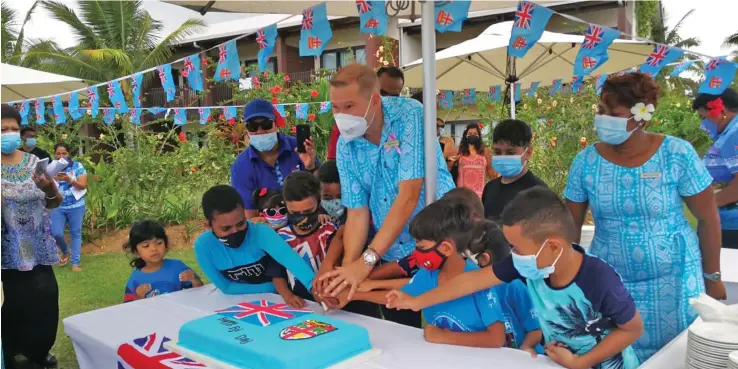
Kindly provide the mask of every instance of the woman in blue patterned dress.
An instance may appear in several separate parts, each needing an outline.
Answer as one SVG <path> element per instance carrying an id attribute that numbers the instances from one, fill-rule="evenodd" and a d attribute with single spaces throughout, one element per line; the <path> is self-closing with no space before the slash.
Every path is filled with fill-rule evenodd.
<path id="1" fill-rule="evenodd" d="M 54 177 L 58 184 L 60 191 L 64 196 L 64 201 L 51 215 L 51 230 L 57 244 L 63 255 L 60 262 L 60 266 L 65 266 L 69 260 L 71 253 L 72 270 L 76 272 L 81 271 L 80 262 L 82 239 L 82 226 L 86 207 L 84 198 L 87 187 L 87 172 L 81 163 L 70 157 L 70 147 L 64 143 L 57 143 L 54 148 L 56 160 L 63 159 L 68 161 L 69 165 Z M 71 242 L 71 250 L 64 237 L 64 230 L 68 224 Z"/>
<path id="2" fill-rule="evenodd" d="M 735 179 L 738 174 L 738 94 L 735 90 L 728 88 L 721 95 L 699 94 L 693 103 L 693 109 L 698 112 L 701 119 L 701 127 L 714 142 L 703 157 L 703 161 L 712 177 L 716 201 L 721 221 L 722 235 L 722 247 L 727 248 L 738 249 L 738 180 Z"/>
<path id="3" fill-rule="evenodd" d="M 632 73 L 610 78 L 604 84 L 594 125 L 601 142 L 589 146 L 579 153 L 572 164 L 564 196 L 578 226 L 583 224 L 588 207 L 592 208 L 596 229 L 590 252 L 611 264 L 620 275 L 635 301 L 644 323 L 644 333 L 633 347 L 642 363 L 689 326 L 697 315 L 687 301 L 704 293 L 707 282 L 707 294 L 717 298 L 725 298 L 725 289 L 720 281 L 709 281 L 709 277 L 720 270 L 720 224 L 710 183 L 712 179 L 691 145 L 682 139 L 646 132 L 643 128 L 650 119 L 658 100 L 659 86 L 647 74 Z M 684 202 L 699 221 L 697 234 L 691 227 L 684 213 Z"/>
<path id="4" fill-rule="evenodd" d="M 1 178 L 2 208 L 0 215 L 2 222 L 1 264 L 4 299 L 1 315 L 3 326 L 2 333 L 3 359 L 8 369 L 15 368 L 15 354 L 22 354 L 32 363 L 44 368 L 56 360 L 48 353 L 55 341 L 58 322 L 58 286 L 52 267 L 59 259 L 54 240 L 51 236 L 48 209 L 58 207 L 63 198 L 49 175 L 36 176 L 35 171 L 38 160 L 36 156 L 19 150 L 21 143 L 19 131 L 20 114 L 13 108 L 3 103 L 1 124 L 2 154 L 2 174 Z"/>

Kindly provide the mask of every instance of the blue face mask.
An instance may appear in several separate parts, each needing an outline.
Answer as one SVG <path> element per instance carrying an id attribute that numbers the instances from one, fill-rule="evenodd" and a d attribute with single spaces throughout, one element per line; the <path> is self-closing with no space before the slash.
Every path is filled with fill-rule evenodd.
<path id="1" fill-rule="evenodd" d="M 511 253 L 513 262 L 515 268 L 522 277 L 531 280 L 539 280 L 547 278 L 555 271 L 555 266 L 562 254 L 563 250 L 554 261 L 551 266 L 546 267 L 539 269 L 537 265 L 537 258 L 545 246 L 548 240 L 546 239 L 535 255 L 520 255 L 514 252 Z"/>
<path id="2" fill-rule="evenodd" d="M 25 144 L 30 147 L 35 147 L 37 144 L 37 139 L 35 138 L 28 138 L 25 140 Z"/>
<path id="3" fill-rule="evenodd" d="M 703 131 L 713 140 L 717 138 L 719 134 L 717 125 L 711 121 L 707 119 L 702 119 L 700 126 Z"/>
<path id="4" fill-rule="evenodd" d="M 250 135 L 250 145 L 254 147 L 257 150 L 261 152 L 269 151 L 277 145 L 278 139 L 276 132 L 257 135 Z"/>
<path id="5" fill-rule="evenodd" d="M 1 153 L 8 155 L 14 152 L 21 144 L 21 138 L 19 132 L 10 132 L 8 133 L 4 133 L 0 135 L 1 141 Z"/>
<path id="6" fill-rule="evenodd" d="M 343 214 L 345 210 L 341 202 L 341 199 L 333 199 L 329 200 L 322 200 L 321 203 L 322 208 L 328 213 L 328 215 L 334 219 L 340 218 Z"/>
<path id="7" fill-rule="evenodd" d="M 521 173 L 524 167 L 522 160 L 522 155 L 495 155 L 492 159 L 492 166 L 501 176 L 506 177 L 514 177 Z"/>
<path id="8" fill-rule="evenodd" d="M 613 145 L 619 145 L 626 141 L 632 134 L 636 130 L 627 131 L 627 124 L 630 118 L 614 117 L 612 116 L 596 114 L 594 120 L 594 124 L 597 135 L 602 142 Z"/>

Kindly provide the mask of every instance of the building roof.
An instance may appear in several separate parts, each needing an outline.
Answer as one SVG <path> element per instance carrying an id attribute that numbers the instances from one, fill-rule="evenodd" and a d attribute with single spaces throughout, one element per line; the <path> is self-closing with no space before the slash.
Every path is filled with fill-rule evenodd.
<path id="1" fill-rule="evenodd" d="M 260 14 L 251 17 L 211 24 L 204 31 L 182 39 L 177 45 L 181 45 L 199 41 L 213 40 L 225 38 L 234 37 L 245 34 L 251 34 L 262 28 L 270 25 L 276 23 L 279 29 L 301 25 L 302 15 L 278 14 Z M 329 20 L 341 19 L 345 17 L 328 16 Z"/>

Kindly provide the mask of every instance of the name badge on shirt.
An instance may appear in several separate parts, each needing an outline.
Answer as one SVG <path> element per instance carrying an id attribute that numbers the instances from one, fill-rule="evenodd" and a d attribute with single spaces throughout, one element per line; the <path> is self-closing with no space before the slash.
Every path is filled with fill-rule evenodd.
<path id="1" fill-rule="evenodd" d="M 662 177 L 662 174 L 658 172 L 653 172 L 649 173 L 642 173 L 641 176 L 642 179 L 657 179 Z"/>
<path id="2" fill-rule="evenodd" d="M 395 147 L 399 147 L 399 141 L 395 139 L 396 140 L 391 140 L 386 142 L 384 145 L 385 149 L 389 150 Z"/>

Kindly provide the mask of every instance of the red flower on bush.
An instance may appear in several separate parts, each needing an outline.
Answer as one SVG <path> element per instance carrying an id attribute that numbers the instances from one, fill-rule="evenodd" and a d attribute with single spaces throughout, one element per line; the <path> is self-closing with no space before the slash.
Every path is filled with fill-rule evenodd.
<path id="1" fill-rule="evenodd" d="M 178 136 L 180 142 L 187 142 L 187 137 L 185 133 L 184 132 L 180 132 Z"/>
<path id="2" fill-rule="evenodd" d="M 201 59 L 201 63 L 203 66 L 207 66 L 207 58 L 203 56 Z"/>
<path id="3" fill-rule="evenodd" d="M 312 90 L 311 93 L 311 97 L 316 98 L 319 96 L 319 92 L 316 90 Z"/>
<path id="4" fill-rule="evenodd" d="M 308 116 L 308 120 L 313 121 L 316 119 L 316 115 L 314 113 L 310 113 Z"/>
<path id="5" fill-rule="evenodd" d="M 553 124 L 553 120 L 549 119 L 548 121 L 548 125 L 551 126 Z"/>
<path id="6" fill-rule="evenodd" d="M 221 121 L 224 121 L 225 119 L 225 118 L 224 114 L 221 113 L 218 118 L 220 122 Z"/>
<path id="7" fill-rule="evenodd" d="M 263 71 L 263 75 L 266 79 L 268 76 L 268 71 L 265 71 L 264 73 Z"/>
<path id="8" fill-rule="evenodd" d="M 212 116 L 208 116 L 207 118 L 207 122 L 211 122 L 212 120 Z"/>
<path id="9" fill-rule="evenodd" d="M 271 88 L 270 91 L 272 94 L 273 95 L 274 95 L 282 91 L 282 87 L 278 86 L 275 86 Z"/>
<path id="10" fill-rule="evenodd" d="M 290 75 L 285 75 L 284 77 L 284 81 L 287 82 L 289 82 L 291 80 L 289 76 Z"/>
<path id="11" fill-rule="evenodd" d="M 271 101 L 273 105 L 274 104 L 278 104 L 279 103 L 279 99 L 276 97 L 272 97 Z"/>
<path id="12" fill-rule="evenodd" d="M 252 86 L 255 88 L 259 88 L 260 84 L 259 85 L 259 80 L 257 76 L 253 76 L 255 77 L 252 77 Z"/>
<path id="13" fill-rule="evenodd" d="M 97 182 L 101 179 L 96 175 L 94 175 L 93 178 L 95 182 Z"/>
<path id="14" fill-rule="evenodd" d="M 479 123 L 477 124 L 479 129 L 481 130 L 484 129 L 484 125 L 483 123 Z"/>
<path id="15" fill-rule="evenodd" d="M 291 132 L 292 134 L 296 134 L 296 126 L 294 126 L 291 128 Z"/>
<path id="16" fill-rule="evenodd" d="M 232 119 L 229 119 L 227 123 L 232 126 L 235 124 L 235 118 L 230 118 Z"/>
<path id="17" fill-rule="evenodd" d="M 196 166 L 192 169 L 192 173 L 197 173 L 199 170 L 200 169 Z"/>

